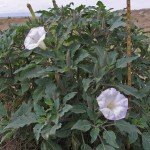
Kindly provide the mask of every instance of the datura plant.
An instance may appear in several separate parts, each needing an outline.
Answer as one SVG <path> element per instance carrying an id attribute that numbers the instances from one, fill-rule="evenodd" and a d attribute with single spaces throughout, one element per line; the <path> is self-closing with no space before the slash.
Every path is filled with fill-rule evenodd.
<path id="1" fill-rule="evenodd" d="M 72 3 L 63 7 L 50 8 L 49 11 L 37 11 L 41 15 L 38 19 L 30 20 L 21 26 L 13 26 L 9 29 L 0 33 L 0 110 L 0 131 L 1 149 L 10 149 L 10 145 L 13 150 L 28 150 L 32 149 L 45 150 L 149 150 L 150 148 L 150 56 L 148 52 L 149 45 L 147 36 L 143 34 L 142 30 L 138 28 L 132 23 L 131 33 L 132 45 L 132 56 L 128 57 L 126 51 L 127 42 L 126 19 L 125 14 L 120 12 L 107 10 L 102 2 L 98 1 L 96 6 L 91 6 L 87 7 L 82 5 L 76 8 L 72 8 Z M 132 86 L 127 86 L 127 64 L 132 63 Z"/>

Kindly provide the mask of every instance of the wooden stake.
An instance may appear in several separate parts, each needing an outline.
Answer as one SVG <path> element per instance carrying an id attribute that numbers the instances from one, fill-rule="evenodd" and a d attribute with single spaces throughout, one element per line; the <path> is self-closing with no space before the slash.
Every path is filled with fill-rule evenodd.
<path id="1" fill-rule="evenodd" d="M 131 23 L 130 25 L 131 17 L 131 11 L 130 0 L 127 0 L 127 53 L 128 57 L 131 57 Z M 131 81 L 132 83 L 131 78 L 132 78 L 131 73 L 131 63 L 128 63 L 128 74 L 127 72 L 128 78 L 128 86 L 131 86 Z"/>

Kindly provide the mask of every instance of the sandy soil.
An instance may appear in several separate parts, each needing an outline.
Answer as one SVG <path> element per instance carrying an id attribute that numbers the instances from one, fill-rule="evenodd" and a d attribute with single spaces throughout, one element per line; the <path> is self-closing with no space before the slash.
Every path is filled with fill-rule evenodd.
<path id="1" fill-rule="evenodd" d="M 9 18 L 0 18 L 0 31 L 2 31 L 8 29 L 10 25 L 15 24 L 22 24 L 28 20 L 28 17 L 17 18 L 13 18 L 7 17 Z"/>
<path id="2" fill-rule="evenodd" d="M 149 31 L 150 33 L 150 19 L 149 15 L 150 13 L 150 9 L 143 9 L 139 10 L 133 10 L 132 13 L 132 17 L 131 17 L 134 22 L 135 22 L 138 27 L 139 25 L 139 27 L 144 29 L 144 31 Z M 8 27 L 12 24 L 21 24 L 28 20 L 28 18 L 27 17 L 24 17 L 20 18 L 0 18 L 0 31 L 2 31 L 8 28 L 10 28 Z"/>

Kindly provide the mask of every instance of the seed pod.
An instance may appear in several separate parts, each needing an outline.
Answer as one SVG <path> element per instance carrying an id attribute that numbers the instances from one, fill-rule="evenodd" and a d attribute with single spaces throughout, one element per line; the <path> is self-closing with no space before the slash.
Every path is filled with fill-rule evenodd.
<path id="1" fill-rule="evenodd" d="M 66 56 L 66 63 L 69 68 L 70 68 L 71 64 L 71 63 L 70 50 L 68 49 Z"/>
<path id="2" fill-rule="evenodd" d="M 98 75 L 98 71 L 99 73 L 98 69 L 99 71 L 98 64 L 97 62 L 94 67 L 94 69 L 93 73 L 94 77 L 97 77 Z"/>
<path id="3" fill-rule="evenodd" d="M 55 78 L 58 86 L 61 90 L 64 95 L 66 92 L 65 88 L 61 80 L 60 75 L 60 74 L 56 72 L 55 74 Z"/>

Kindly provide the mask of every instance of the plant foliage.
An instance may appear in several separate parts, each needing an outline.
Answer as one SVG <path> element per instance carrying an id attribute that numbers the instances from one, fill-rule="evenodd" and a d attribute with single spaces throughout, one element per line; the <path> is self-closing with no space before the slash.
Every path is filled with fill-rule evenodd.
<path id="1" fill-rule="evenodd" d="M 21 26 L 14 26 L 0 34 L 0 105 L 0 114 L 1 120 L 0 124 L 1 144 L 4 149 L 6 142 L 10 139 L 20 139 L 20 143 L 25 138 L 25 143 L 29 143 L 27 149 L 35 149 L 30 147 L 34 144 L 36 148 L 42 150 L 93 150 L 125 150 L 128 148 L 135 150 L 149 150 L 150 146 L 150 117 L 150 56 L 148 52 L 148 45 L 145 41 L 147 38 L 140 29 L 133 25 L 131 30 L 132 44 L 132 57 L 127 57 L 126 50 L 126 41 L 127 37 L 126 24 L 126 20 L 124 16 L 106 9 L 100 0 L 96 6 L 91 6 L 87 7 L 82 5 L 74 9 L 71 7 L 72 3 L 64 7 L 49 8 L 49 11 L 38 11 L 42 15 L 36 20 L 30 21 Z M 110 87 L 115 87 L 127 96 L 131 96 L 129 107 L 128 115 L 125 120 L 113 121 L 109 121 L 104 118 L 100 112 L 95 98 L 105 89 Z M 37 48 L 30 51 L 25 49 L 23 44 L 26 36 L 30 29 L 39 26 L 44 26 L 47 33 L 44 41 L 48 49 L 44 50 Z M 127 86 L 127 64 L 132 62 L 132 87 Z"/>

